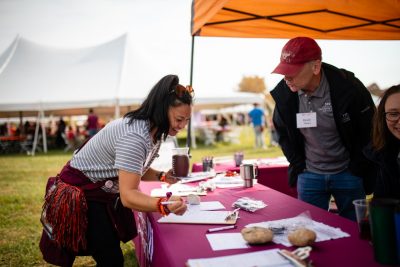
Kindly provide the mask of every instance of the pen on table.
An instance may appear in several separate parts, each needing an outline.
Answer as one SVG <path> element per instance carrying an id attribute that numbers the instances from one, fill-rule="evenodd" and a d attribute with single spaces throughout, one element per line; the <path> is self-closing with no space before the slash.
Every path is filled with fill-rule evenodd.
<path id="1" fill-rule="evenodd" d="M 227 226 L 215 228 L 208 229 L 207 232 L 215 232 L 219 231 L 232 229 L 236 229 L 237 226 L 235 225 L 229 225 L 231 226 Z"/>

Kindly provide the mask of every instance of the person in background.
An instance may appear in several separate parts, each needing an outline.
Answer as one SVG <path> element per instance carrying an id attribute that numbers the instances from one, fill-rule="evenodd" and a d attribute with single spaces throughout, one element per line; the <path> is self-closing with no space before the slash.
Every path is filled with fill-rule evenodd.
<path id="1" fill-rule="evenodd" d="M 66 147 L 64 148 L 64 152 L 71 150 L 75 150 L 77 147 L 77 141 L 75 133 L 72 126 L 68 126 L 67 128 L 66 135 Z"/>
<path id="2" fill-rule="evenodd" d="M 147 212 L 159 212 L 166 217 L 170 212 L 181 216 L 188 208 L 181 197 L 171 195 L 161 198 L 155 198 L 141 192 L 139 188 L 140 181 L 161 181 L 173 184 L 177 181 L 171 170 L 166 173 L 154 169 L 150 167 L 160 148 L 161 143 L 168 135 L 174 136 L 186 126 L 191 116 L 193 101 L 193 88 L 180 85 L 178 75 L 167 75 L 156 84 L 138 109 L 127 113 L 124 117 L 110 122 L 85 144 L 73 154 L 72 159 L 64 166 L 53 185 L 49 184 L 42 216 L 42 222 L 44 226 L 40 247 L 45 260 L 55 265 L 72 266 L 76 255 L 91 255 L 99 266 L 123 266 L 124 260 L 119 241 L 128 242 L 137 235 L 132 210 Z M 162 203 L 169 200 L 173 203 Z"/>
<path id="3" fill-rule="evenodd" d="M 65 137 L 66 124 L 62 117 L 61 116 L 59 120 L 57 123 L 57 128 L 56 133 L 55 144 L 57 148 L 63 148 L 66 146 Z M 38 128 L 41 129 L 41 127 Z"/>
<path id="4" fill-rule="evenodd" d="M 264 133 L 265 119 L 265 114 L 263 109 L 259 107 L 259 103 L 255 103 L 253 104 L 253 108 L 248 114 L 248 115 L 253 126 L 254 131 L 255 135 L 255 148 L 261 148 L 265 149 L 266 148 L 263 131 Z"/>
<path id="5" fill-rule="evenodd" d="M 322 62 L 322 52 L 315 40 L 307 37 L 297 37 L 288 41 L 282 49 L 279 65 L 274 69 L 273 73 L 281 74 L 285 76 L 271 92 L 276 104 L 273 116 L 273 122 L 279 135 L 279 143 L 289 163 L 289 184 L 293 187 L 297 185 L 299 199 L 324 209 L 328 210 L 332 195 L 334 198 L 340 215 L 352 220 L 356 220 L 355 212 L 352 200 L 366 198 L 366 193 L 371 193 L 373 187 L 375 170 L 370 162 L 364 157 L 362 151 L 363 147 L 368 144 L 371 139 L 372 119 L 375 109 L 371 95 L 364 85 L 350 72 Z"/>
<path id="6" fill-rule="evenodd" d="M 87 120 L 87 125 L 88 137 L 90 138 L 94 136 L 98 131 L 99 128 L 98 117 L 94 112 L 92 108 L 90 109 L 89 110 L 89 114 Z"/>
<path id="7" fill-rule="evenodd" d="M 268 126 L 270 130 L 270 146 L 276 146 L 280 145 L 278 143 L 279 137 L 275 127 L 273 123 L 272 117 L 271 119 L 269 116 L 268 122 Z"/>
<path id="8" fill-rule="evenodd" d="M 227 118 L 223 115 L 222 114 L 218 123 L 219 128 L 218 129 L 216 132 L 216 140 L 217 142 L 224 141 L 224 134 L 227 129 L 228 127 L 229 129 L 229 124 Z"/>
<path id="9" fill-rule="evenodd" d="M 364 154 L 377 165 L 378 169 L 377 178 L 374 193 L 374 198 L 391 198 L 400 199 L 400 85 L 395 85 L 386 90 L 382 97 L 373 120 L 372 141 L 370 145 L 364 150 Z"/>

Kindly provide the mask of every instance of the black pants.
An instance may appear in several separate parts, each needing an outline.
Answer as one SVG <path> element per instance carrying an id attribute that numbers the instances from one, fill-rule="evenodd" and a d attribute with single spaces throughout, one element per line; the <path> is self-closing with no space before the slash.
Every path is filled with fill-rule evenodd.
<path id="1" fill-rule="evenodd" d="M 96 262 L 98 267 L 120 266 L 123 267 L 124 260 L 122 251 L 120 247 L 120 241 L 107 211 L 106 204 L 92 201 L 88 201 L 88 231 L 87 233 L 88 249 L 89 254 L 93 257 Z"/>

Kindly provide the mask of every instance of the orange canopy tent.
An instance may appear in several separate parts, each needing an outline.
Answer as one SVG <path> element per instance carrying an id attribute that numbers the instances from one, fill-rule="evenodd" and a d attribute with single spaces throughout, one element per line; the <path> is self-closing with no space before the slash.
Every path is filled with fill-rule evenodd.
<path id="1" fill-rule="evenodd" d="M 298 36 L 306 36 L 318 39 L 385 40 L 400 40 L 400 0 L 304 0 L 300 1 L 294 0 L 192 0 L 192 13 L 191 30 L 192 36 L 248 37 L 277 38 L 292 38 Z"/>
<path id="2" fill-rule="evenodd" d="M 194 41 L 196 36 L 233 37 L 254 38 L 291 38 L 299 36 L 306 36 L 317 39 L 367 40 L 400 40 L 400 0 L 275 0 L 193 0 L 192 5 L 191 31 L 192 37 L 192 50 L 191 61 L 190 84 L 192 84 L 193 74 Z M 189 125 L 187 144 L 191 145 L 190 124 Z"/>

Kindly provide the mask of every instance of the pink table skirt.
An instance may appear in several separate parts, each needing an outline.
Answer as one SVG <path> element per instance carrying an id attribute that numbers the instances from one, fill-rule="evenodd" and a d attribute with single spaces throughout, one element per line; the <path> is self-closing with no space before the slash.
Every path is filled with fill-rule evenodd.
<path id="1" fill-rule="evenodd" d="M 266 186 L 293 197 L 297 198 L 297 192 L 296 188 L 289 187 L 288 182 L 288 164 L 271 164 L 267 165 L 263 164 L 258 164 L 258 175 L 257 179 L 259 183 Z M 231 161 L 216 163 L 213 168 L 217 171 L 233 171 L 240 172 L 239 167 L 235 167 L 235 163 L 233 160 Z M 202 163 L 194 163 L 192 166 L 192 172 L 197 172 L 202 171 Z"/>

